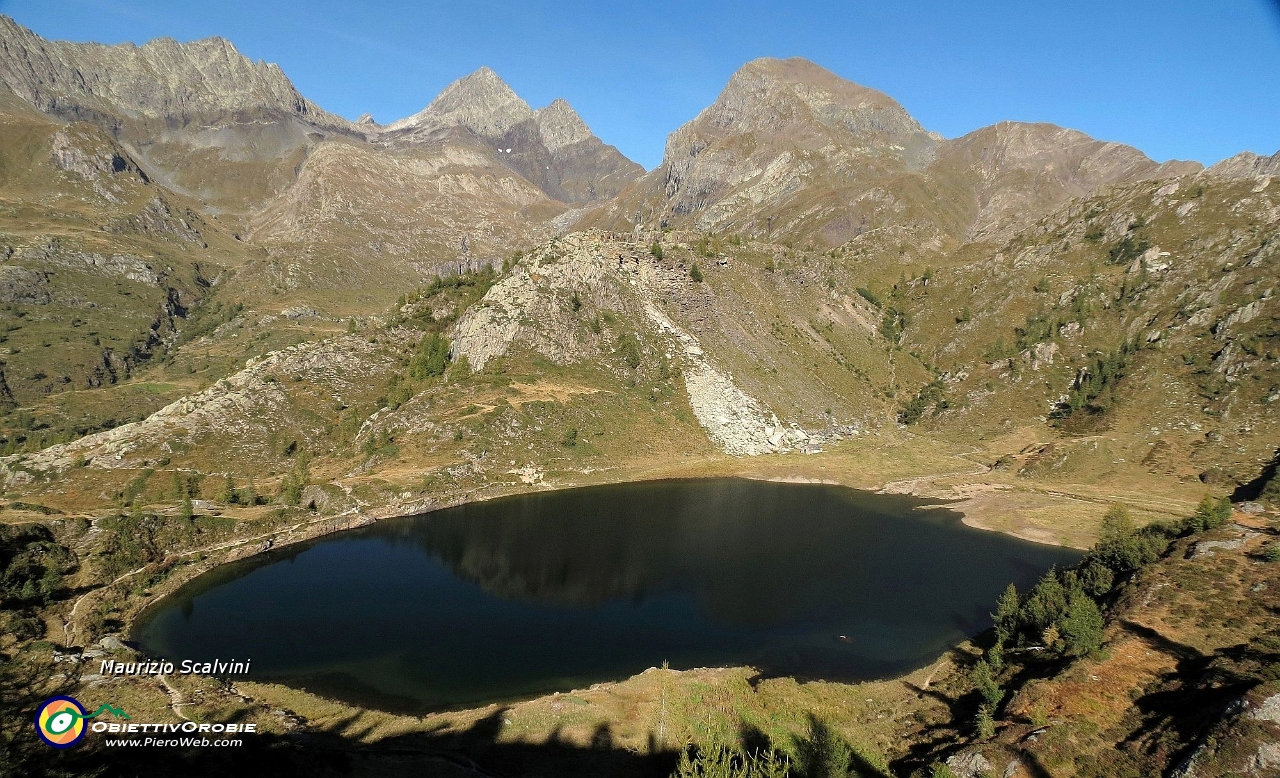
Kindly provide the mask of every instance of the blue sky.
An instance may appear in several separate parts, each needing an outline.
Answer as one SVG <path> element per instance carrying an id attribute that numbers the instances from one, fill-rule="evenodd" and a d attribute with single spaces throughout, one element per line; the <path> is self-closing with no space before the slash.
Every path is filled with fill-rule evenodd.
<path id="1" fill-rule="evenodd" d="M 487 64 L 536 108 L 565 96 L 599 136 L 650 169 L 660 161 L 666 135 L 712 102 L 734 69 L 759 56 L 805 56 L 843 77 L 893 95 L 928 128 L 952 138 L 1000 120 L 1048 121 L 1139 147 L 1156 159 L 1182 158 L 1210 163 L 1245 149 L 1267 154 L 1280 150 L 1280 3 L 1275 0 L 1077 0 L 1060 4 L 1032 0 L 961 3 L 950 0 L 647 1 L 623 3 L 600 0 L 451 1 L 225 0 L 0 0 L 0 10 L 47 38 L 113 43 L 169 36 L 183 41 L 221 34 L 248 56 L 279 63 L 304 94 L 327 109 L 351 118 L 368 111 L 383 123 L 418 111 L 449 82 Z"/>

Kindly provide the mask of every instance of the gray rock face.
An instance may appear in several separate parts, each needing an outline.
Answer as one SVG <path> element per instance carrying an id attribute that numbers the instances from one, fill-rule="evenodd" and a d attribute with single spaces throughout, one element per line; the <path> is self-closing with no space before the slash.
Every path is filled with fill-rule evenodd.
<path id="1" fill-rule="evenodd" d="M 535 121 L 544 144 L 550 152 L 555 153 L 566 147 L 588 140 L 594 137 L 585 123 L 572 107 L 563 98 L 557 98 L 551 104 L 534 112 Z"/>
<path id="2" fill-rule="evenodd" d="M 678 215 L 704 211 L 700 226 L 711 227 L 718 221 L 717 204 L 752 210 L 798 193 L 818 170 L 828 171 L 851 187 L 906 169 L 919 169 L 932 160 L 942 137 L 926 132 L 900 105 L 882 93 L 848 82 L 803 59 L 751 61 L 736 72 L 715 102 L 669 137 L 659 173 L 670 211 Z"/>
<path id="3" fill-rule="evenodd" d="M 269 113 L 302 118 L 314 125 L 336 128 L 350 128 L 350 122 L 324 111 L 303 97 L 276 64 L 249 61 L 230 42 L 217 37 L 183 44 L 165 37 L 140 46 L 129 44 L 114 46 L 45 40 L 7 17 L 0 15 L 0 80 L 19 96 L 42 111 L 58 117 L 100 120 L 105 117 L 161 119 L 182 124 L 197 118 Z"/>
<path id="4" fill-rule="evenodd" d="M 0 266 L 0 302 L 10 304 L 24 304 L 45 305 L 51 301 L 51 294 L 48 287 L 48 273 L 18 266 L 5 264 Z"/>
<path id="5" fill-rule="evenodd" d="M 1197 172 L 1203 167 L 1193 162 L 1156 163 L 1139 150 L 1122 144 L 1100 141 L 1080 132 L 1044 123 L 1001 122 L 947 142 L 939 148 L 937 161 L 925 171 L 939 197 L 952 197 L 960 191 L 953 204 L 970 209 L 961 224 L 970 239 L 999 234 L 1021 223 L 1028 213 L 1042 213 L 1071 198 L 1085 196 L 1106 184 L 1161 178 Z"/>
<path id="6" fill-rule="evenodd" d="M 488 67 L 483 67 L 473 73 L 450 84 L 428 106 L 418 113 L 388 125 L 385 130 L 390 133 L 403 133 L 408 137 L 427 136 L 436 131 L 453 127 L 464 127 L 483 137 L 500 137 L 517 124 L 534 116 L 534 110 Z"/>
<path id="7" fill-rule="evenodd" d="M 903 107 L 884 94 L 844 80 L 803 59 L 751 61 L 734 75 L 715 103 L 669 137 L 662 165 L 611 206 L 585 216 L 582 225 L 623 229 L 637 223 L 650 228 L 680 223 L 702 231 L 730 231 L 771 238 L 820 239 L 835 246 L 871 232 L 921 246 L 941 246 L 944 241 L 996 235 L 1107 183 L 1173 176 L 1200 171 L 1198 163 L 1155 163 L 1134 148 L 1097 141 L 1081 133 L 1044 124 L 1002 123 L 951 141 L 925 130 Z"/>
<path id="8" fill-rule="evenodd" d="M 1280 151 L 1271 156 L 1263 156 L 1250 152 L 1243 152 L 1217 163 L 1207 170 L 1210 174 L 1229 179 L 1237 179 L 1254 178 L 1270 175 L 1280 175 Z"/>
<path id="9" fill-rule="evenodd" d="M 490 69 L 485 67 L 450 85 L 420 113 L 388 125 L 375 137 L 391 145 L 428 144 L 448 137 L 449 131 L 466 130 L 489 146 L 496 159 L 542 189 L 551 197 L 571 204 L 610 198 L 645 171 L 596 137 L 566 101 L 560 98 L 536 112 Z"/>

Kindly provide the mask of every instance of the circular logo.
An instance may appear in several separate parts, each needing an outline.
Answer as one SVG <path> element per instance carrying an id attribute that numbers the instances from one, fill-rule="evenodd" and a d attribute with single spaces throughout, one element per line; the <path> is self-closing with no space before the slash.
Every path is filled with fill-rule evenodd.
<path id="1" fill-rule="evenodd" d="M 49 698 L 38 708 L 35 718 L 36 731 L 44 742 L 55 748 L 66 748 L 75 744 L 84 736 L 86 730 L 85 717 L 85 710 L 76 699 L 64 696 Z"/>

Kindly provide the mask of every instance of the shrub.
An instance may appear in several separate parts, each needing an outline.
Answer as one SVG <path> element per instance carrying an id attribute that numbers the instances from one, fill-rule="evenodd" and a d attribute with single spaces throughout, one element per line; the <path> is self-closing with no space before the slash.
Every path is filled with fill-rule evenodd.
<path id="1" fill-rule="evenodd" d="M 929 409 L 933 408 L 939 412 L 947 408 L 947 402 L 944 397 L 943 392 L 945 385 L 941 380 L 936 380 L 921 388 L 915 397 L 901 406 L 897 415 L 899 423 L 910 425 L 918 422 Z"/>
<path id="2" fill-rule="evenodd" d="M 692 281 L 699 283 L 703 281 L 703 275 L 696 263 L 690 265 L 689 276 Z"/>
<path id="3" fill-rule="evenodd" d="M 664 251 L 662 245 L 656 241 L 650 246 L 650 254 L 655 258 L 660 260 L 664 258 Z"/>
<path id="4" fill-rule="evenodd" d="M 1138 258 L 1150 248 L 1150 244 L 1146 239 L 1139 235 L 1128 234 L 1109 250 L 1109 259 L 1112 264 L 1127 264 Z"/>
<path id="5" fill-rule="evenodd" d="M 772 749 L 751 754 L 723 745 L 704 748 L 689 747 L 682 752 L 676 769 L 671 778 L 786 778 L 789 773 L 789 761 L 783 756 L 776 754 Z"/>
<path id="6" fill-rule="evenodd" d="M 571 428 L 565 432 L 560 443 L 566 447 L 575 447 L 577 444 L 579 431 L 575 428 Z"/>
<path id="7" fill-rule="evenodd" d="M 1233 510 L 1229 498 L 1225 497 L 1216 499 L 1206 495 L 1199 504 L 1196 511 L 1188 522 L 1191 529 L 1201 531 L 1214 529 L 1223 525 L 1231 518 Z"/>

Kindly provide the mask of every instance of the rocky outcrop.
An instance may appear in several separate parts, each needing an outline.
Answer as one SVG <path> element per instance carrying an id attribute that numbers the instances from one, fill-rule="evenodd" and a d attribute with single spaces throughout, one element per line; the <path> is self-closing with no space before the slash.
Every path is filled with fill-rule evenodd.
<path id="1" fill-rule="evenodd" d="M 37 245 L 20 247 L 13 252 L 13 259 L 17 261 L 46 264 L 77 271 L 94 273 L 110 277 L 120 277 L 128 280 L 159 287 L 165 276 L 144 259 L 135 255 L 121 254 L 106 255 L 67 247 L 54 240 Z"/>
<path id="2" fill-rule="evenodd" d="M 726 453 L 739 456 L 785 451 L 806 444 L 811 437 L 794 425 L 787 427 L 759 401 L 740 389 L 726 372 L 714 366 L 696 337 L 672 322 L 656 303 L 651 268 L 638 269 L 636 246 L 603 241 L 597 234 L 577 234 L 537 248 L 460 318 L 451 332 L 454 358 L 465 357 L 474 370 L 520 346 L 531 349 L 560 365 L 602 358 L 606 352 L 603 339 L 584 326 L 572 303 L 576 294 L 579 303 L 625 315 L 634 326 L 647 328 L 668 344 L 668 355 L 678 360 L 691 409 L 710 439 Z"/>
<path id="3" fill-rule="evenodd" d="M 48 273 L 8 264 L 0 265 L 0 302 L 11 304 L 45 305 L 51 301 L 51 294 L 49 290 Z"/>
<path id="4" fill-rule="evenodd" d="M 662 332 L 672 339 L 683 354 L 683 371 L 686 391 L 694 414 L 711 439 L 725 452 L 734 456 L 755 455 L 788 450 L 791 444 L 808 439 L 799 429 L 784 429 L 777 417 L 763 407 L 761 403 L 738 388 L 730 377 L 712 367 L 697 339 L 671 322 L 653 303 L 647 303 L 645 309 L 650 321 Z"/>
<path id="5" fill-rule="evenodd" d="M 368 372 L 380 363 L 375 347 L 362 338 L 352 336 L 288 347 L 249 361 L 243 369 L 201 391 L 176 400 L 142 420 L 86 436 L 65 444 L 57 444 L 32 454 L 0 458 L 0 482 L 7 484 L 30 483 L 37 472 L 60 472 L 78 464 L 107 469 L 145 467 L 159 458 L 173 453 L 172 444 L 197 445 L 211 435 L 228 436 L 247 446 L 264 445 L 287 411 L 292 399 L 278 376 L 295 376 L 326 387 L 336 398 L 359 387 Z"/>

